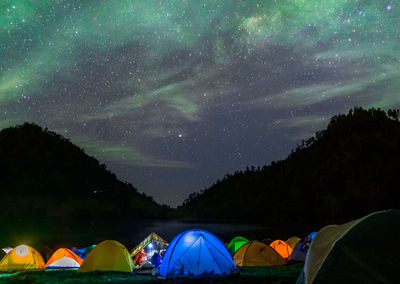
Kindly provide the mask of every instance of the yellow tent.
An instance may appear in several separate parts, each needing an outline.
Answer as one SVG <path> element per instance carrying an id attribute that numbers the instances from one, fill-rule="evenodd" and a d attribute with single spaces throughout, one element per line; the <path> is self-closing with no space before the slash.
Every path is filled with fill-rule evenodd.
<path id="1" fill-rule="evenodd" d="M 286 242 L 293 250 L 295 246 L 301 239 L 295 236 L 293 236 L 289 238 Z"/>
<path id="2" fill-rule="evenodd" d="M 106 240 L 96 246 L 86 257 L 77 272 L 105 271 L 111 271 L 132 272 L 133 268 L 133 263 L 129 253 L 127 249 L 120 243 L 116 241 L 112 240 Z"/>
<path id="3" fill-rule="evenodd" d="M 269 246 L 261 242 L 257 241 L 253 241 L 244 245 L 237 250 L 233 257 L 234 263 L 238 266 L 278 266 L 286 264 L 286 260 L 282 258 L 282 256 Z"/>
<path id="4" fill-rule="evenodd" d="M 25 245 L 21 245 L 11 250 L 6 256 L 4 256 L 0 263 L 0 270 L 20 270 L 35 269 L 39 269 L 43 268 L 45 264 L 43 259 L 39 252 L 33 248 Z"/>

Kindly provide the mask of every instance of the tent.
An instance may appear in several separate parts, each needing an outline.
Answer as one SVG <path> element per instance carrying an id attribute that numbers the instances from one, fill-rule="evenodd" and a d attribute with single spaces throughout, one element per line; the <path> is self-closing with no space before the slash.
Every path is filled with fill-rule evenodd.
<path id="1" fill-rule="evenodd" d="M 150 261 L 151 261 L 151 264 L 155 267 L 159 267 L 161 265 L 162 259 L 161 255 L 157 253 L 154 253 Z"/>
<path id="2" fill-rule="evenodd" d="M 177 277 L 198 278 L 211 278 L 219 276 L 225 276 L 237 271 L 237 269 L 230 254 L 222 242 L 214 235 L 204 230 L 198 229 L 192 229 L 179 234 L 172 240 L 165 253 L 160 269 L 160 274 L 167 278 Z"/>
<path id="3" fill-rule="evenodd" d="M 131 255 L 132 257 L 136 254 L 143 248 L 144 248 L 150 243 L 158 245 L 159 244 L 164 247 L 165 250 L 168 245 L 167 241 L 166 241 L 158 235 L 156 233 L 152 232 L 141 242 L 133 249 L 131 251 Z"/>
<path id="4" fill-rule="evenodd" d="M 279 253 L 282 257 L 287 259 L 290 255 L 291 254 L 293 249 L 285 242 L 281 240 L 274 240 L 270 245 L 273 249 Z"/>
<path id="5" fill-rule="evenodd" d="M 301 238 L 295 237 L 297 236 L 293 236 L 289 238 L 286 242 L 293 250 L 295 246 L 300 240 L 301 242 Z"/>
<path id="6" fill-rule="evenodd" d="M 323 228 L 317 233 L 312 242 L 307 255 L 303 271 L 298 280 L 299 283 L 398 283 L 398 272 L 400 265 L 399 250 L 397 243 L 400 238 L 400 210 L 388 210 L 373 213 L 362 218 L 340 225 L 330 225 Z"/>
<path id="7" fill-rule="evenodd" d="M 41 245 L 37 246 L 35 246 L 35 249 L 39 252 L 43 259 L 45 263 L 48 261 L 53 254 L 55 252 L 52 249 L 47 246 Z"/>
<path id="8" fill-rule="evenodd" d="M 5 256 L 3 258 L 0 262 L 0 270 L 18 270 L 35 269 L 39 269 L 43 268 L 45 264 L 43 259 L 39 252 L 33 248 L 25 245 L 20 245 L 13 249 Z"/>
<path id="9" fill-rule="evenodd" d="M 317 233 L 318 232 L 312 232 L 306 237 L 309 238 L 312 240 L 314 238 Z"/>
<path id="10" fill-rule="evenodd" d="M 253 241 L 247 243 L 237 250 L 233 257 L 234 262 L 238 266 L 278 266 L 286 264 L 286 260 L 278 253 L 271 247 L 261 242 L 257 241 Z"/>
<path id="11" fill-rule="evenodd" d="M 249 242 L 249 240 L 243 237 L 239 236 L 235 237 L 234 237 L 227 246 L 228 251 L 232 254 L 230 255 L 234 255 L 235 253 L 240 247 Z"/>
<path id="12" fill-rule="evenodd" d="M 85 259 L 86 257 L 90 252 L 96 245 L 91 245 L 91 246 L 83 248 L 71 248 L 70 250 L 80 257 L 80 258 Z"/>
<path id="13" fill-rule="evenodd" d="M 304 262 L 306 258 L 307 253 L 312 240 L 308 238 L 305 238 L 296 244 L 289 258 L 290 261 L 297 261 Z"/>
<path id="14" fill-rule="evenodd" d="M 162 238 L 156 234 L 157 233 L 152 232 L 140 243 L 131 251 L 131 255 L 134 260 L 134 265 L 139 266 L 148 265 L 149 267 L 154 266 L 151 262 L 151 259 L 155 252 L 156 253 L 161 254 L 162 251 L 166 250 L 168 243 Z"/>
<path id="15" fill-rule="evenodd" d="M 65 248 L 60 248 L 53 254 L 47 262 L 45 266 L 45 268 L 76 268 L 80 267 L 80 266 L 83 261 L 80 257 L 70 250 Z"/>
<path id="16" fill-rule="evenodd" d="M 112 240 L 106 240 L 99 244 L 90 252 L 82 263 L 78 271 L 79 272 L 104 271 L 113 271 L 128 272 L 132 272 L 133 268 L 133 263 L 129 253 L 125 247 L 120 243 L 116 241 Z"/>
<path id="17" fill-rule="evenodd" d="M 142 251 L 141 249 L 138 253 L 137 252 L 133 258 L 134 264 L 136 266 L 140 266 L 140 264 L 144 261 L 146 257 L 146 254 L 143 248 Z"/>
<path id="18" fill-rule="evenodd" d="M 2 250 L 4 253 L 5 254 L 6 254 L 12 250 L 14 248 L 10 247 L 4 247 L 6 248 L 2 248 Z"/>
<path id="19" fill-rule="evenodd" d="M 289 260 L 292 261 L 297 261 L 304 262 L 312 240 L 316 234 L 316 232 L 312 232 L 303 239 L 298 242 L 294 247 L 292 252 L 289 257 Z"/>

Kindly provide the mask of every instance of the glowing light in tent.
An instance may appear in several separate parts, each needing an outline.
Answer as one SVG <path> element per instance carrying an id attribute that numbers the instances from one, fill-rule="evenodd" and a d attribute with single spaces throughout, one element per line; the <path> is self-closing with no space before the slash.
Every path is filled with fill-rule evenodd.
<path id="1" fill-rule="evenodd" d="M 60 248 L 51 256 L 47 263 L 45 267 L 55 268 L 62 267 L 80 267 L 80 265 L 83 261 L 80 257 L 70 250 L 65 248 Z"/>
<path id="2" fill-rule="evenodd" d="M 192 246 L 194 241 L 196 241 L 197 238 L 196 237 L 193 233 L 194 232 L 189 232 L 185 234 L 183 240 L 183 246 L 188 247 L 188 246 Z"/>
<path id="3" fill-rule="evenodd" d="M 288 258 L 292 252 L 293 249 L 285 242 L 281 240 L 275 240 L 269 245 L 284 258 Z"/>
<path id="4" fill-rule="evenodd" d="M 21 245 L 15 248 L 15 250 L 16 254 L 21 257 L 22 257 L 26 256 L 29 252 L 29 248 L 25 245 Z"/>
<path id="5" fill-rule="evenodd" d="M 163 247 L 164 246 L 167 245 L 167 242 L 155 233 L 153 232 L 151 233 L 131 251 L 131 256 L 135 256 L 141 249 L 145 247 L 153 240 L 157 241 L 160 243 L 164 243 Z M 154 248 L 154 245 L 153 246 Z"/>
<path id="6" fill-rule="evenodd" d="M 153 248 L 153 244 L 151 243 L 149 243 L 148 248 L 152 249 Z"/>
<path id="7" fill-rule="evenodd" d="M 80 266 L 79 262 L 69 257 L 64 256 L 64 257 L 55 261 L 46 267 L 54 268 L 52 267 L 72 267 L 79 268 Z"/>
<path id="8" fill-rule="evenodd" d="M 172 241 L 164 255 L 159 274 L 167 278 L 183 277 L 188 278 L 206 278 L 227 275 L 237 271 L 237 269 L 230 254 L 221 241 L 214 235 L 206 231 L 198 229 L 193 229 L 184 232 L 176 236 Z"/>

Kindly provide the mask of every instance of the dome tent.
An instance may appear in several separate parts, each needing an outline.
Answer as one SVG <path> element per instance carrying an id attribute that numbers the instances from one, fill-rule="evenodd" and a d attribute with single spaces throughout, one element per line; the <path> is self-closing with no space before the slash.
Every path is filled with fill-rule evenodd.
<path id="1" fill-rule="evenodd" d="M 283 258 L 287 259 L 290 255 L 291 254 L 293 249 L 285 242 L 281 240 L 275 240 L 270 244 L 270 248 L 271 247 L 280 254 Z"/>
<path id="2" fill-rule="evenodd" d="M 295 245 L 302 240 L 298 237 L 294 236 L 293 236 L 289 238 L 286 242 L 293 250 L 295 246 Z"/>
<path id="3" fill-rule="evenodd" d="M 60 248 L 50 257 L 45 266 L 45 268 L 76 268 L 80 267 L 80 266 L 83 261 L 80 257 L 70 250 L 65 248 Z"/>
<path id="4" fill-rule="evenodd" d="M 233 257 L 234 261 L 237 266 L 280 266 L 286 264 L 286 260 L 277 252 L 271 247 L 261 242 L 257 241 L 253 241 L 244 245 L 240 248 L 238 250 Z"/>
<path id="5" fill-rule="evenodd" d="M 160 274 L 167 278 L 179 277 L 196 278 L 211 278 L 219 276 L 225 276 L 237 271 L 237 269 L 229 253 L 222 242 L 214 235 L 204 230 L 198 229 L 192 229 L 184 232 L 178 235 L 172 240 L 165 253 L 160 269 Z"/>
<path id="6" fill-rule="evenodd" d="M 134 260 L 135 265 L 139 266 L 146 265 L 150 266 L 154 266 L 151 261 L 152 258 L 155 253 L 159 254 L 168 247 L 168 243 L 162 238 L 158 235 L 156 233 L 152 232 L 130 252 L 131 256 Z"/>
<path id="7" fill-rule="evenodd" d="M 312 242 L 307 255 L 303 271 L 298 280 L 298 283 L 394 283 L 398 282 L 398 270 L 400 263 L 398 256 L 400 252 L 396 245 L 400 237 L 400 210 L 388 210 L 373 213 L 362 218 L 340 225 L 329 225 L 320 230 L 315 237 Z"/>
<path id="8" fill-rule="evenodd" d="M 291 261 L 295 261 L 304 262 L 311 243 L 316 234 L 316 232 L 313 232 L 308 235 L 308 236 L 296 243 L 291 254 L 290 253 L 289 260 Z"/>
<path id="9" fill-rule="evenodd" d="M 317 232 L 313 231 L 315 232 L 311 232 L 307 237 L 308 238 L 312 239 L 311 240 L 316 236 Z"/>
<path id="10" fill-rule="evenodd" d="M 106 240 L 94 247 L 82 263 L 78 271 L 79 272 L 104 271 L 113 271 L 128 272 L 132 272 L 133 268 L 133 263 L 129 253 L 125 247 L 120 243 L 116 241 L 112 240 Z"/>
<path id="11" fill-rule="evenodd" d="M 158 245 L 162 246 L 162 249 L 165 249 L 168 245 L 167 241 L 166 241 L 158 235 L 156 233 L 152 232 L 141 242 L 133 249 L 132 249 L 130 253 L 133 258 L 141 249 L 146 247 L 147 245 L 151 243 L 158 246 Z"/>
<path id="12" fill-rule="evenodd" d="M 39 252 L 43 259 L 45 263 L 48 261 L 53 254 L 55 252 L 52 249 L 47 246 L 43 245 L 34 246 L 36 247 L 34 248 Z"/>
<path id="13" fill-rule="evenodd" d="M 84 248 L 71 248 L 70 250 L 76 254 L 77 255 L 84 260 L 86 257 L 90 252 L 96 245 L 92 245 Z"/>
<path id="14" fill-rule="evenodd" d="M 39 269 L 43 268 L 45 264 L 43 259 L 39 252 L 33 248 L 26 245 L 20 245 L 11 250 L 6 256 L 4 256 L 0 262 L 0 270 L 20 270 Z"/>
<path id="15" fill-rule="evenodd" d="M 1 249 L 4 254 L 5 255 L 13 249 L 12 247 L 6 247 Z"/>
<path id="16" fill-rule="evenodd" d="M 239 236 L 235 237 L 234 237 L 230 242 L 227 247 L 228 250 L 231 254 L 232 255 L 236 254 L 235 253 L 240 247 L 249 242 L 249 240 L 243 237 Z"/>

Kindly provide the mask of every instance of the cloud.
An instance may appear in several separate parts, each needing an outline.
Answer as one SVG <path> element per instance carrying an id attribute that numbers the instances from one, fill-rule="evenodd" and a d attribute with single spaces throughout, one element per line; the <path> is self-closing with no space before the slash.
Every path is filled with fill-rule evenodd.
<path id="1" fill-rule="evenodd" d="M 291 128 L 297 128 L 302 127 L 306 128 L 313 127 L 317 127 L 325 124 L 329 121 L 330 117 L 324 115 L 324 116 L 313 115 L 309 115 L 307 116 L 298 116 L 291 118 L 279 119 L 273 120 L 275 121 L 271 123 L 272 127 L 274 125 L 278 125 Z"/>
<path id="2" fill-rule="evenodd" d="M 116 162 L 121 164 L 144 167 L 171 168 L 195 168 L 196 166 L 192 163 L 158 158 L 150 155 L 144 154 L 130 146 L 126 145 L 120 145 L 115 143 L 100 141 L 95 141 L 83 136 L 78 136 L 70 138 L 73 142 L 83 148 L 88 154 L 93 156 L 102 161 L 109 162 Z"/>
<path id="3" fill-rule="evenodd" d="M 95 114 L 82 116 L 83 119 L 87 121 L 101 119 L 106 119 L 133 114 L 137 111 L 150 105 L 153 109 L 155 105 L 158 108 L 169 108 L 175 110 L 177 116 L 182 116 L 190 120 L 196 120 L 195 115 L 198 110 L 198 108 L 194 101 L 190 98 L 190 94 L 188 90 L 188 86 L 189 82 L 179 82 L 168 85 L 143 93 L 126 97 L 106 106 Z"/>
<path id="4" fill-rule="evenodd" d="M 291 129 L 291 135 L 290 140 L 294 141 L 307 139 L 315 135 L 316 132 L 324 128 L 329 123 L 331 116 L 325 114 L 323 115 L 312 115 L 296 116 L 288 118 L 275 119 L 272 123 L 269 124 L 269 127 L 283 130 L 285 128 Z"/>

